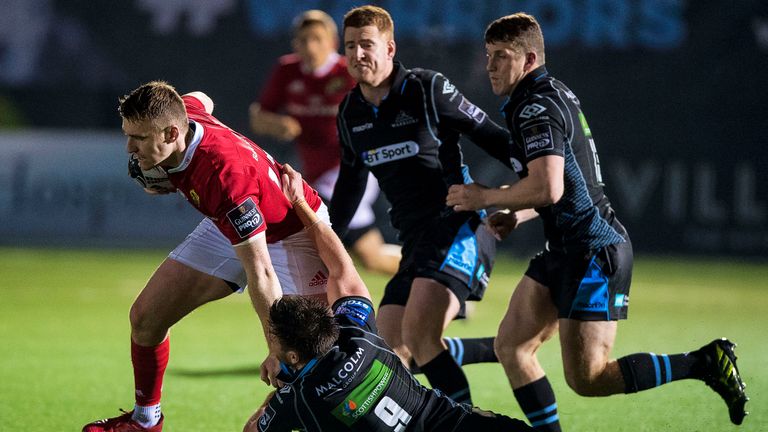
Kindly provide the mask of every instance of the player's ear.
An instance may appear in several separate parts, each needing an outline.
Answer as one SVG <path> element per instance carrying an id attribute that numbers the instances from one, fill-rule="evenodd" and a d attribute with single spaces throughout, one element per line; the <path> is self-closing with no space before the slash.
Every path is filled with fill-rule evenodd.
<path id="1" fill-rule="evenodd" d="M 178 127 L 174 125 L 165 128 L 164 130 L 164 142 L 169 144 L 174 142 L 178 139 L 180 132 Z"/>
<path id="2" fill-rule="evenodd" d="M 298 353 L 296 351 L 292 350 L 288 350 L 285 354 L 285 358 L 287 359 L 291 366 L 295 365 L 300 362 L 300 357 Z"/>
<path id="3" fill-rule="evenodd" d="M 535 69 L 538 58 L 537 54 L 534 50 L 525 54 L 525 62 L 524 67 L 525 71 L 529 71 Z"/>

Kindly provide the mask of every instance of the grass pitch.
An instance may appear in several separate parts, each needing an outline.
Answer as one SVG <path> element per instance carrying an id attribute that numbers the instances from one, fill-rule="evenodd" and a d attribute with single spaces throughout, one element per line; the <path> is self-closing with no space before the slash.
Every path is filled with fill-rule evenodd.
<path id="1" fill-rule="evenodd" d="M 73 431 L 92 420 L 119 414 L 117 408 L 133 408 L 133 382 L 130 362 L 128 310 L 135 296 L 165 255 L 165 251 L 85 251 L 26 249 L 0 249 L 0 431 Z M 593 398 L 578 397 L 565 385 L 556 337 L 543 348 L 539 357 L 555 390 L 564 431 L 768 431 L 768 336 L 768 264 L 751 264 L 732 261 L 639 258 L 636 262 L 628 321 L 621 321 L 613 355 L 617 357 L 637 352 L 674 353 L 697 348 L 716 337 L 727 336 L 738 343 L 739 367 L 748 386 L 750 414 L 740 428 L 730 424 L 724 402 L 701 382 L 691 380 L 674 383 L 634 395 Z M 265 355 L 263 338 L 246 296 L 236 295 L 205 306 L 178 323 L 172 330 L 171 359 L 165 378 L 163 401 L 167 431 L 238 431 L 269 390 L 258 380 L 258 365 Z M 525 261 L 499 259 L 484 301 L 478 303 L 469 320 L 453 323 L 446 333 L 451 336 L 482 336 L 495 334 L 511 292 L 525 267 Z M 466 366 L 476 405 L 516 417 L 522 416 L 499 364 Z M 363 274 L 376 300 L 380 297 L 386 279 L 377 275 Z"/>

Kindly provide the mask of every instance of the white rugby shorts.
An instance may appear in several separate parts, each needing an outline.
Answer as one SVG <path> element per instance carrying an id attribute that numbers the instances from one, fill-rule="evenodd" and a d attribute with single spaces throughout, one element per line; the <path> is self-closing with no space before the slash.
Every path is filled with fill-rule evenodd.
<path id="1" fill-rule="evenodd" d="M 220 231 L 210 219 L 204 218 L 187 238 L 169 254 L 169 258 L 204 273 L 235 284 L 241 288 L 237 292 L 242 292 L 247 284 L 247 277 L 232 244 Z M 326 292 L 328 269 L 322 262 L 312 241 L 305 231 L 302 230 L 282 240 L 267 246 L 273 266 L 279 280 L 284 295 L 309 295 L 322 294 Z M 323 222 L 329 224 L 327 207 L 323 203 L 316 213 Z"/>
<path id="2" fill-rule="evenodd" d="M 373 225 L 375 221 L 375 214 L 373 208 L 380 191 L 377 179 L 369 171 L 365 193 L 349 225 L 349 229 L 353 230 L 367 227 Z M 316 180 L 312 185 L 322 198 L 327 201 L 331 198 L 339 173 L 339 166 L 327 171 Z"/>

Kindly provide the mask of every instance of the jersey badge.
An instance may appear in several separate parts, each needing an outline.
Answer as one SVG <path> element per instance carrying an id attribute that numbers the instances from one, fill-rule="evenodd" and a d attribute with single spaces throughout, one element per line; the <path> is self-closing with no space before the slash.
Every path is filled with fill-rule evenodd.
<path id="1" fill-rule="evenodd" d="M 483 122 L 486 117 L 486 113 L 481 109 L 467 100 L 465 97 L 462 97 L 462 101 L 459 105 L 458 109 L 468 117 L 472 119 L 479 124 Z"/>
<path id="2" fill-rule="evenodd" d="M 524 128 L 521 132 L 523 139 L 525 152 L 526 156 L 530 158 L 533 155 L 545 151 L 554 150 L 554 143 L 552 137 L 551 129 L 549 125 L 545 123 L 537 123 Z"/>
<path id="3" fill-rule="evenodd" d="M 328 82 L 325 87 L 324 91 L 326 95 L 332 95 L 337 93 L 344 89 L 345 85 L 345 79 L 341 77 L 335 77 Z"/>
<path id="4" fill-rule="evenodd" d="M 328 278 L 322 271 L 318 271 L 312 278 L 307 286 L 311 287 L 322 286 L 327 284 Z"/>
<path id="5" fill-rule="evenodd" d="M 540 104 L 532 103 L 534 104 L 527 105 L 520 111 L 519 117 L 526 119 L 530 119 L 531 118 L 537 116 L 546 110 L 546 108 Z"/>
<path id="6" fill-rule="evenodd" d="M 394 128 L 405 126 L 412 124 L 418 123 L 418 120 L 410 115 L 403 111 L 399 111 L 394 121 L 390 126 Z"/>
<path id="7" fill-rule="evenodd" d="M 519 173 L 523 171 L 523 166 L 521 162 L 517 159 L 513 157 L 510 157 L 510 162 L 513 168 L 516 173 Z"/>
<path id="8" fill-rule="evenodd" d="M 263 217 L 254 202 L 252 197 L 249 197 L 235 208 L 227 213 L 227 217 L 234 227 L 241 238 L 246 238 L 263 225 Z"/>
<path id="9" fill-rule="evenodd" d="M 196 191 L 194 189 L 190 189 L 189 194 L 190 198 L 195 206 L 198 207 L 200 206 L 200 198 Z"/>

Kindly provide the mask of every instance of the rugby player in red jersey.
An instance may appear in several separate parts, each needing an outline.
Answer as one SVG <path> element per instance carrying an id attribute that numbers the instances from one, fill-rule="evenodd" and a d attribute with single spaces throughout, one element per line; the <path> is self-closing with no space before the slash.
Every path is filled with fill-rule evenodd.
<path id="1" fill-rule="evenodd" d="M 247 287 L 254 308 L 266 329 L 270 304 L 283 295 L 302 295 L 326 299 L 327 270 L 291 205 L 282 193 L 279 174 L 281 166 L 268 153 L 212 116 L 214 102 L 202 92 L 194 92 L 182 96 L 168 83 L 156 81 L 142 85 L 120 100 L 119 110 L 129 152 L 143 170 L 159 166 L 165 169 L 173 186 L 206 217 L 157 269 L 131 307 L 131 354 L 134 372 L 136 404 L 133 410 L 117 417 L 87 424 L 82 431 L 161 431 L 164 419 L 160 407 L 161 388 L 169 352 L 169 330 L 172 325 L 203 304 L 222 298 Z M 308 205 L 322 220 L 328 220 L 327 211 L 316 191 L 304 183 L 304 191 Z M 278 363 L 272 356 L 262 366 L 262 377 L 269 380 L 276 375 Z"/>

